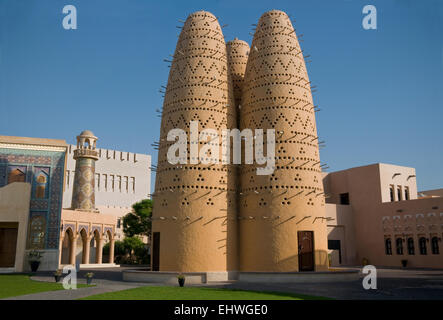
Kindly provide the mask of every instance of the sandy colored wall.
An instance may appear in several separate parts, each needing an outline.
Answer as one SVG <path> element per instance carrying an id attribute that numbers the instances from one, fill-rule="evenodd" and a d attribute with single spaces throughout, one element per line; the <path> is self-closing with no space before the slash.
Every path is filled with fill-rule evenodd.
<path id="1" fill-rule="evenodd" d="M 443 268 L 443 244 L 441 240 L 443 237 L 443 198 L 433 198 L 431 199 L 418 199 L 416 200 L 384 203 L 379 206 L 376 211 L 372 212 L 373 219 L 369 222 L 374 231 L 372 236 L 378 240 L 377 246 L 367 246 L 365 252 L 366 255 L 373 264 L 385 266 L 401 266 L 401 260 L 405 259 L 408 260 L 408 266 L 413 267 Z M 427 255 L 421 255 L 419 251 L 419 237 L 424 237 L 428 239 L 427 248 Z M 435 236 L 439 238 L 439 247 L 440 253 L 437 255 L 432 254 L 430 239 Z M 406 239 L 411 236 L 414 240 L 415 250 L 415 255 L 409 255 L 407 251 L 407 246 Z M 392 255 L 385 255 L 384 239 L 388 237 L 392 238 Z M 396 254 L 395 238 L 401 238 L 405 240 L 403 243 L 403 255 Z"/>
<path id="2" fill-rule="evenodd" d="M 31 187 L 29 183 L 16 182 L 0 188 L 0 223 L 5 222 L 18 222 L 18 229 L 15 264 L 14 271 L 17 272 L 21 272 L 24 270 L 26 243 L 27 245 L 27 235 L 29 211 Z"/>
<path id="3" fill-rule="evenodd" d="M 434 189 L 436 190 L 432 190 L 420 191 L 419 193 L 424 195 L 427 196 L 432 196 L 443 197 L 443 189 Z"/>
<path id="4" fill-rule="evenodd" d="M 394 186 L 395 201 L 405 200 L 405 196 L 404 193 L 406 187 L 409 191 L 409 200 L 417 199 L 417 189 L 416 172 L 414 168 L 407 167 L 387 164 L 379 164 L 380 176 L 380 182 L 382 197 L 382 202 L 390 202 L 390 185 Z M 398 199 L 397 188 L 400 188 L 401 192 L 401 199 Z"/>
<path id="5" fill-rule="evenodd" d="M 83 223 L 89 223 L 101 225 L 106 226 L 114 226 L 117 220 L 116 216 L 110 214 L 106 214 L 106 212 L 97 213 L 93 212 L 79 211 L 75 210 L 63 209 L 62 212 L 62 221 L 65 223 L 76 222 L 77 225 L 81 225 Z"/>
<path id="6" fill-rule="evenodd" d="M 357 264 L 356 257 L 355 234 L 353 210 L 350 205 L 339 205 L 326 203 L 326 216 L 329 218 L 327 223 L 328 229 L 328 240 L 340 240 L 342 261 L 340 265 L 353 265 Z M 333 255 L 333 262 L 332 266 L 338 266 L 338 252 L 335 250 L 328 250 L 329 253 Z"/>

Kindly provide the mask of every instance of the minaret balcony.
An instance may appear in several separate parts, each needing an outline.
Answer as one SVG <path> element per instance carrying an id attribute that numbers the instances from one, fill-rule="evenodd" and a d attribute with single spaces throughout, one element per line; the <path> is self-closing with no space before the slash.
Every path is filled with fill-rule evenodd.
<path id="1" fill-rule="evenodd" d="M 87 158 L 91 158 L 95 160 L 98 160 L 98 153 L 96 150 L 86 149 L 78 149 L 74 150 L 74 159 L 76 159 L 82 157 Z"/>

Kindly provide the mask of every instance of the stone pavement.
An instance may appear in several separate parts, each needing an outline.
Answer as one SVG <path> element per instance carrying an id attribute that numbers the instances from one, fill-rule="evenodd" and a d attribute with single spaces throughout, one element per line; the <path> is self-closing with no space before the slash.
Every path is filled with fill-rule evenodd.
<path id="1" fill-rule="evenodd" d="M 364 290 L 362 283 L 363 279 L 349 282 L 315 283 L 284 283 L 284 284 L 231 282 L 222 284 L 210 284 L 211 287 L 260 291 L 265 291 L 284 292 L 302 294 L 344 300 L 443 300 L 443 270 L 412 270 L 377 268 L 377 289 L 371 290 Z"/>
<path id="2" fill-rule="evenodd" d="M 313 283 L 286 283 L 282 284 L 268 283 L 248 283 L 235 281 L 225 282 L 216 282 L 191 286 L 219 288 L 282 292 L 301 294 L 338 299 L 351 300 L 357 299 L 370 300 L 443 300 L 443 270 L 412 270 L 377 268 L 377 290 L 365 290 L 362 285 L 362 281 L 323 283 L 319 282 Z M 64 290 L 45 292 L 10 298 L 7 300 L 71 300 L 108 292 L 123 290 L 144 286 L 157 286 L 162 284 L 154 283 L 141 283 L 123 282 L 121 273 L 122 268 L 113 268 L 115 269 L 89 270 L 95 273 L 93 283 L 96 287 L 80 288 L 76 290 Z M 38 281 L 54 281 L 53 275 L 41 273 L 31 278 Z M 81 270 L 79 274 L 79 283 L 85 283 L 84 275 L 88 270 Z"/>

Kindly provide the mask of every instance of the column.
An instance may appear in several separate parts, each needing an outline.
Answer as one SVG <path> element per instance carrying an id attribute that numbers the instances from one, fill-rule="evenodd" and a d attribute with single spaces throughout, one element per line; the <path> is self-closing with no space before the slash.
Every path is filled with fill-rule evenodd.
<path id="1" fill-rule="evenodd" d="M 84 245 L 83 252 L 83 264 L 89 264 L 90 256 L 90 243 L 91 237 L 86 237 L 85 240 L 86 241 Z"/>
<path id="2" fill-rule="evenodd" d="M 60 236 L 59 251 L 59 255 L 58 266 L 60 267 L 62 259 L 63 249 L 63 245 L 64 237 L 62 236 Z"/>
<path id="3" fill-rule="evenodd" d="M 70 238 L 70 257 L 69 264 L 74 265 L 75 267 L 76 263 L 76 248 L 77 236 L 72 236 L 74 237 Z"/>
<path id="4" fill-rule="evenodd" d="M 98 239 L 97 240 L 96 257 L 96 263 L 98 264 L 102 264 L 102 260 L 103 246 L 103 238 L 101 237 Z"/>
<path id="5" fill-rule="evenodd" d="M 114 238 L 112 238 L 110 239 L 109 248 L 109 263 L 114 263 L 114 250 L 115 242 Z"/>

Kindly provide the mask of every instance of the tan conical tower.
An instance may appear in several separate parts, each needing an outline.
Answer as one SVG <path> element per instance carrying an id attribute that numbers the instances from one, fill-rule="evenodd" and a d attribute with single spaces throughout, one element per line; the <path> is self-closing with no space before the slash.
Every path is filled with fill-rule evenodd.
<path id="1" fill-rule="evenodd" d="M 262 15 L 258 23 L 251 47 L 243 86 L 241 116 L 241 128 L 275 129 L 276 140 L 275 159 L 276 168 L 272 175 L 260 176 L 256 174 L 255 165 L 242 165 L 241 181 L 239 237 L 240 245 L 240 271 L 267 271 L 282 272 L 314 269 L 318 271 L 327 269 L 327 233 L 317 134 L 314 109 L 307 70 L 295 31 L 288 16 L 283 11 L 273 10 Z M 303 254 L 299 264 L 300 252 L 309 252 L 309 246 L 313 246 L 315 254 Z"/>
<path id="2" fill-rule="evenodd" d="M 229 70 L 231 75 L 234 93 L 235 102 L 237 107 L 241 106 L 242 91 L 247 62 L 250 49 L 248 43 L 242 40 L 235 39 L 227 42 L 227 50 L 228 62 Z"/>
<path id="3" fill-rule="evenodd" d="M 163 107 L 153 213 L 153 270 L 189 272 L 222 272 L 237 270 L 236 190 L 235 175 L 230 165 L 214 164 L 190 164 L 197 159 L 191 157 L 189 140 L 190 121 L 198 121 L 199 132 L 205 129 L 214 129 L 220 138 L 211 142 L 221 149 L 221 130 L 236 127 L 236 117 L 232 86 L 227 63 L 226 44 L 217 18 L 209 12 L 199 11 L 190 15 L 184 24 L 175 50 L 168 81 Z M 167 142 L 167 134 L 172 129 L 183 129 L 187 134 L 187 164 L 170 164 L 167 159 L 168 148 L 175 142 Z M 200 149 L 204 143 L 200 142 Z"/>

